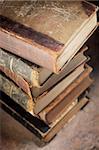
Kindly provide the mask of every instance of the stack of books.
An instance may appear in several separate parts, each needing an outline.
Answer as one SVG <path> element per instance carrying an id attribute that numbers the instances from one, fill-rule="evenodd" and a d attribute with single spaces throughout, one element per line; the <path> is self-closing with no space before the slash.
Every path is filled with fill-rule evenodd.
<path id="1" fill-rule="evenodd" d="M 45 142 L 49 142 L 65 124 L 67 122 L 90 100 L 87 97 L 87 90 L 93 81 L 90 77 L 90 75 L 92 68 L 85 63 L 89 60 L 89 57 L 84 55 L 84 52 L 89 48 L 83 44 L 87 41 L 87 40 L 92 34 L 95 30 L 97 26 L 97 19 L 96 15 L 97 7 L 89 3 L 84 1 L 80 2 L 56 1 L 0 1 L 0 70 L 0 79 L 1 101 L 3 107 L 18 120 L 18 117 L 21 123 L 34 133 L 36 137 L 41 141 Z"/>

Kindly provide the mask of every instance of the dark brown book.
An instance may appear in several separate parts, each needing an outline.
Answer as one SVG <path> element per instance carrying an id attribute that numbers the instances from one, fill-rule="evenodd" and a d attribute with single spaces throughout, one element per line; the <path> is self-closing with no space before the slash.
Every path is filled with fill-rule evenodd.
<path id="1" fill-rule="evenodd" d="M 5 1 L 5 0 L 0 2 L 0 47 L 1 47 L 26 59 L 52 71 L 56 73 L 63 67 L 66 62 L 68 63 L 79 50 L 94 30 L 96 28 L 97 22 L 96 14 L 97 8 L 96 6 L 92 4 L 85 1 L 79 1 L 75 2 L 63 1 L 30 1 L 25 3 L 24 1 Z"/>

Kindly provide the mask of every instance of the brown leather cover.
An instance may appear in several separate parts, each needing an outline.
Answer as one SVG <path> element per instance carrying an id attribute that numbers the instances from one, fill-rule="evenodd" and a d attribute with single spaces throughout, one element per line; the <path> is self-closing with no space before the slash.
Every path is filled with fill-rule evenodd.
<path id="1" fill-rule="evenodd" d="M 48 133 L 44 136 L 43 140 L 44 142 L 48 142 L 62 129 L 64 125 L 70 121 L 82 107 L 87 104 L 89 100 L 87 98 L 83 98 L 69 113 L 65 115 L 58 121 L 56 125 L 54 125 Z"/>
<path id="2" fill-rule="evenodd" d="M 27 94 L 31 97 L 32 97 L 30 90 L 29 84 L 19 75 L 18 75 L 15 73 L 10 71 L 10 70 L 3 66 L 0 66 L 0 70 L 4 73 L 6 73 L 4 74 L 14 82 L 16 83 L 19 88 L 20 88 Z"/>
<path id="3" fill-rule="evenodd" d="M 23 89 L 21 89 L 15 84 L 0 72 L 0 90 L 10 97 L 12 99 L 17 103 L 28 112 L 31 112 L 29 113 L 34 114 L 33 112 L 34 104 L 32 98 L 33 97 L 31 97 L 24 92 L 21 90 Z"/>
<path id="4" fill-rule="evenodd" d="M 70 93 L 64 98 L 63 99 L 61 102 L 62 103 L 60 103 L 53 109 L 47 114 L 46 115 L 46 119 L 48 123 L 51 123 L 56 119 L 65 111 L 66 111 L 66 108 L 67 110 L 71 102 L 73 102 L 73 100 L 74 100 L 78 97 L 79 97 L 81 93 L 87 89 L 92 83 L 92 80 L 88 77 L 82 81 L 74 90 L 73 89 L 71 93 Z"/>
<path id="5" fill-rule="evenodd" d="M 46 1 L 48 2 L 42 1 L 31 1 L 27 3 L 26 1 L 26 3 L 22 1 L 4 1 L 0 3 L 0 47 L 1 47 L 26 59 L 39 65 L 49 69 L 50 70 L 54 72 L 58 72 L 59 66 L 59 62 L 56 61 L 65 49 L 66 46 L 73 41 L 74 36 L 76 32 L 79 33 L 78 31 L 82 26 L 85 23 L 86 26 L 86 21 L 90 20 L 91 17 L 96 14 L 96 7 L 93 5 L 89 3 L 85 2 L 80 2 L 56 1 L 58 2 L 52 1 Z M 90 33 L 96 25 L 93 26 L 91 31 L 84 37 L 83 41 L 86 41 L 85 40 Z M 78 51 L 80 49 L 79 45 L 78 47 Z M 62 64 L 63 66 L 66 62 Z"/>
<path id="6" fill-rule="evenodd" d="M 90 72 L 92 71 L 91 67 L 87 66 L 86 70 L 69 86 L 51 103 L 43 110 L 39 113 L 39 115 L 41 118 L 42 119 L 46 122 L 49 123 L 51 123 L 57 119 L 62 112 L 67 109 L 71 102 L 73 102 L 76 98 L 80 96 L 80 94 L 88 88 L 92 82 L 92 81 L 89 77 Z M 65 106 L 67 107 L 64 107 Z"/>

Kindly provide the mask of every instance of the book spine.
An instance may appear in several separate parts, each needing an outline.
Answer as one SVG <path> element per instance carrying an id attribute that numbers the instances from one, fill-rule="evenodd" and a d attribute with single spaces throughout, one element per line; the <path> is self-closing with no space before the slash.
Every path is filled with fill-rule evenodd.
<path id="1" fill-rule="evenodd" d="M 62 112 L 62 110 L 66 104 L 70 103 L 71 99 L 73 101 L 75 99 L 85 90 L 91 85 L 93 81 L 89 78 L 89 74 L 91 73 L 92 69 L 92 68 L 87 65 L 86 64 L 86 68 L 85 70 L 80 76 L 80 77 L 75 80 L 74 81 L 71 85 L 70 85 L 57 97 L 51 102 L 49 106 L 44 109 L 39 113 L 39 117 L 47 123 L 52 123 L 50 122 L 56 118 L 54 117 L 53 119 L 54 114 L 56 114 L 56 117 L 58 115 L 60 106 L 61 106 L 60 112 L 61 110 Z M 50 116 L 50 121 L 48 121 L 48 116 Z"/>
<path id="2" fill-rule="evenodd" d="M 87 104 L 89 100 L 86 98 L 82 98 L 84 99 L 81 99 L 79 103 L 75 106 L 73 108 L 70 112 L 69 110 L 69 113 L 65 115 L 65 114 L 64 112 L 63 116 L 54 127 L 52 127 L 50 131 L 44 136 L 44 139 L 43 137 L 44 142 L 48 142 L 59 132 L 61 128 L 73 118 L 73 116 L 75 116 L 80 109 Z"/>
<path id="3" fill-rule="evenodd" d="M 57 55 L 55 53 L 49 52 L 49 49 L 45 49 L 44 51 L 44 46 L 42 49 L 39 45 L 37 48 L 36 43 L 33 45 L 34 44 L 29 44 L 26 40 L 26 43 L 23 38 L 23 40 L 17 37 L 16 36 L 15 34 L 8 32 L 8 31 L 1 28 L 0 29 L 0 47 L 1 47 L 12 53 L 13 53 L 29 61 L 39 65 L 40 66 L 42 66 L 56 73 L 57 72 L 56 63 L 56 59 Z"/>
<path id="4" fill-rule="evenodd" d="M 64 98 L 62 100 L 58 105 L 57 103 L 56 107 L 53 107 L 51 111 L 50 109 L 50 111 L 46 113 L 46 110 L 44 114 L 44 112 L 42 113 L 46 116 L 43 118 L 47 119 L 44 121 L 48 123 L 49 124 L 50 124 L 56 120 L 54 119 L 57 119 L 60 114 L 61 116 L 61 114 L 64 110 L 67 111 L 65 110 L 69 108 L 67 106 L 71 103 L 69 101 L 71 100 L 73 103 L 74 99 L 78 99 L 76 98 L 78 97 L 91 85 L 93 81 L 88 77 L 82 81 L 78 86 L 78 88 L 77 86 L 74 90 L 70 91 L 72 92 L 70 93 Z"/>
<path id="5" fill-rule="evenodd" d="M 16 73 L 9 71 L 11 70 L 5 67 L 0 65 L 0 71 L 1 71 L 9 78 L 15 83 L 16 83 L 16 85 L 20 87 L 23 91 L 31 97 L 31 93 L 29 85 L 20 75 L 14 74 Z"/>
<path id="6" fill-rule="evenodd" d="M 41 111 L 39 114 L 40 119 L 42 119 L 45 123 L 49 124 L 53 124 L 56 120 L 57 122 L 57 120 L 61 115 L 62 117 L 63 112 L 66 112 L 66 115 L 78 102 L 77 98 L 76 100 L 73 100 L 72 103 L 70 99 L 70 105 L 69 103 L 66 107 L 65 105 L 65 108 L 61 111 L 55 116 L 54 115 L 53 122 L 49 121 L 48 116 L 47 118 L 48 112 L 46 112 L 46 110 Z M 54 110 L 56 109 L 54 108 L 53 108 Z M 49 113 L 50 113 L 50 112 L 49 111 Z"/>
<path id="7" fill-rule="evenodd" d="M 38 86 L 39 75 L 37 71 L 31 68 L 27 63 L 23 62 L 20 58 L 16 57 L 13 55 L 4 51 L 1 49 L 0 50 L 0 66 L 4 67 L 8 69 L 9 69 L 10 75 L 12 71 L 13 72 L 17 75 L 19 75 L 25 79 L 29 84 L 31 86 Z"/>
<path id="8" fill-rule="evenodd" d="M 32 114 L 33 114 L 33 110 L 34 104 L 32 98 L 29 97 L 31 96 L 29 96 L 18 87 L 11 81 L 9 80 L 1 74 L 0 75 L 0 90 L 2 91 L 11 98 L 22 107 L 27 111 L 31 113 Z"/>

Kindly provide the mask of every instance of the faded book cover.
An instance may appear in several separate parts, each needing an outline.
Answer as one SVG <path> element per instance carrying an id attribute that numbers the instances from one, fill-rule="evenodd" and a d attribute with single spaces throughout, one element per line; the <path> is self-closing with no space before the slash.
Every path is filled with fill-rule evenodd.
<path id="1" fill-rule="evenodd" d="M 88 49 L 85 45 L 80 51 L 68 64 L 64 65 L 64 67 L 60 70 L 59 74 L 55 74 L 50 71 L 46 69 L 29 62 L 8 52 L 2 49 L 0 49 L 0 70 L 6 74 L 6 76 L 7 76 L 17 84 L 23 91 L 29 95 L 33 95 L 33 97 L 37 97 L 47 90 L 54 86 L 57 83 L 63 78 L 67 75 L 69 74 L 80 65 L 85 62 L 89 60 L 90 59 L 82 54 Z M 32 94 L 31 92 L 32 90 Z"/>
<path id="2" fill-rule="evenodd" d="M 72 76 L 72 79 L 67 83 L 64 82 L 64 80 L 58 84 L 58 86 L 57 85 L 51 89 L 51 90 L 47 92 L 47 94 L 44 93 L 44 94 L 37 98 L 36 99 L 36 100 L 33 98 L 31 94 L 30 95 L 25 92 L 17 85 L 12 81 L 12 78 L 10 79 L 4 74 L 1 72 L 0 73 L 0 90 L 7 94 L 10 97 L 21 106 L 27 111 L 33 114 L 34 115 L 35 115 L 45 107 L 59 94 L 56 93 L 61 93 L 61 92 L 66 86 L 67 85 L 71 83 L 69 82 L 71 82 L 84 70 L 82 65 L 79 69 L 75 69 L 78 70 L 73 72 L 71 76 Z M 83 69 L 80 72 L 78 71 L 81 67 Z M 58 87 L 62 86 L 64 86 L 61 89 Z M 14 78 L 17 76 L 12 76 L 14 80 Z M 68 82 L 67 76 L 65 80 L 67 80 Z M 21 81 L 20 85 L 22 83 Z M 52 97 L 49 96 L 52 95 Z M 54 96 L 53 94 L 54 91 Z M 38 100 L 39 98 L 39 102 Z"/>
<path id="3" fill-rule="evenodd" d="M 61 69 L 66 62 L 70 61 L 70 60 L 78 51 L 79 50 L 95 28 L 97 24 L 96 15 L 97 7 L 87 2 L 83 1 L 70 1 L 72 2 L 66 1 L 25 1 L 27 2 L 19 1 L 3 1 L 1 2 L 0 3 L 0 37 L 1 35 L 0 42 L 0 47 L 1 47 L 17 55 L 46 68 L 56 73 L 57 72 Z"/>
<path id="4" fill-rule="evenodd" d="M 27 95 L 26 93 L 22 91 L 23 90 L 19 88 L 21 87 L 19 87 L 10 80 L 11 79 L 6 78 L 6 76 L 0 72 L 0 90 L 2 91 L 11 98 L 23 108 L 30 113 L 33 114 L 33 110 L 34 104 L 31 96 Z"/>
<path id="5" fill-rule="evenodd" d="M 67 87 L 77 78 L 83 73 L 85 69 L 84 68 L 84 64 L 81 65 L 74 70 L 71 74 L 63 78 L 59 83 L 54 86 L 49 90 L 43 93 L 43 94 L 36 98 L 34 98 L 35 103 L 35 107 L 34 110 L 35 114 L 38 114 L 40 112 L 48 105 L 60 94 L 61 94 L 61 91 L 62 93 L 65 89 Z"/>
<path id="6" fill-rule="evenodd" d="M 31 113 L 36 116 L 37 116 L 39 112 L 40 112 L 49 104 L 62 92 L 66 89 L 65 88 L 69 86 L 77 77 L 82 74 L 84 70 L 85 73 L 84 74 L 85 77 L 89 72 L 91 72 L 92 69 L 91 68 L 89 69 L 85 69 L 85 72 L 83 67 L 83 65 L 79 67 L 69 76 L 69 78 L 66 77 L 65 79 L 61 81 L 58 85 L 54 87 L 51 91 L 47 92 L 47 94 L 43 95 L 37 99 L 35 101 L 34 98 L 27 94 L 15 84 L 10 80 L 12 79 L 8 79 L 5 75 L 4 77 L 4 74 L 0 73 L 0 90 L 7 94 L 10 97 L 21 106 L 27 111 Z M 81 79 L 82 81 L 82 77 L 81 75 Z M 75 87 L 75 82 L 74 85 Z M 69 79 L 70 77 L 70 81 Z M 63 88 L 60 88 L 61 87 Z"/>
<path id="7" fill-rule="evenodd" d="M 88 87 L 92 84 L 93 80 L 89 78 L 89 74 L 82 79 L 84 80 L 79 80 L 81 77 L 80 77 L 77 79 L 68 87 L 57 97 L 54 99 L 52 103 L 51 103 L 44 109 L 38 114 L 42 120 L 43 120 L 47 123 L 49 124 L 55 121 L 62 113 L 63 112 L 69 109 L 70 105 L 71 106 L 75 99 L 77 99 Z M 84 76 L 84 73 L 81 75 Z M 78 83 L 78 79 L 79 81 Z M 75 87 L 74 85 L 75 83 Z"/>

